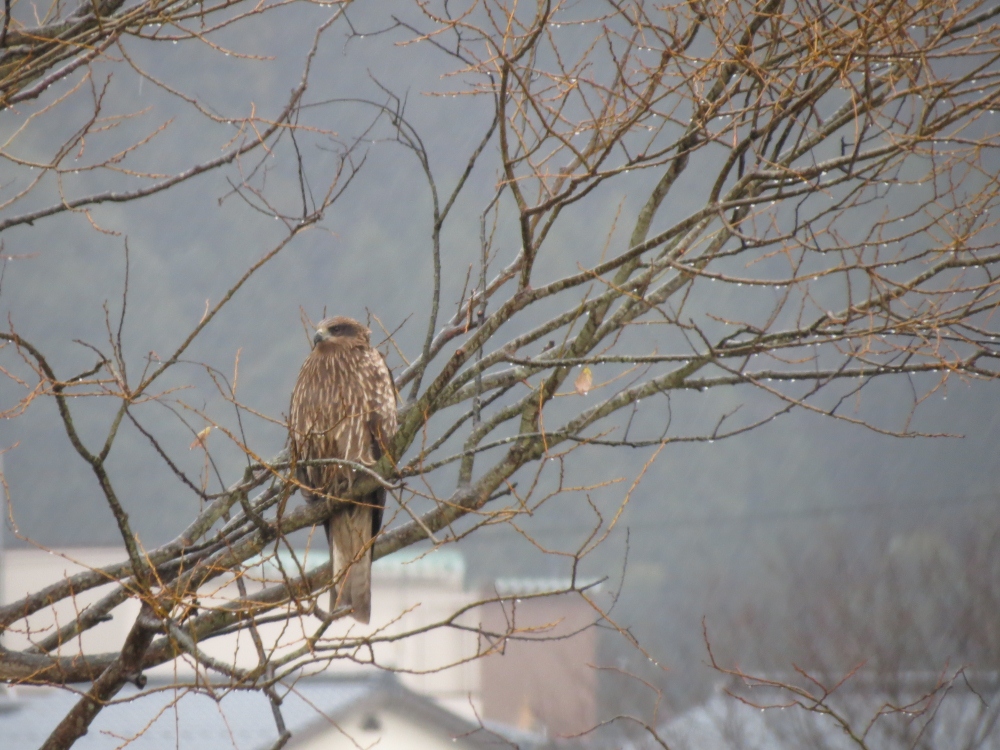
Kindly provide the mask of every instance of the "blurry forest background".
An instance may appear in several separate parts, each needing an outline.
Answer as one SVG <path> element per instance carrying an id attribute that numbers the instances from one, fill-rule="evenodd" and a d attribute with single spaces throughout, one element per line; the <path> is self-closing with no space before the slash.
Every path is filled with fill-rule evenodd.
<path id="1" fill-rule="evenodd" d="M 608 542 L 584 560 L 584 574 L 608 578 L 607 591 L 621 590 L 613 612 L 648 652 L 644 655 L 610 632 L 600 659 L 606 711 L 648 709 L 654 696 L 624 674 L 637 674 L 657 685 L 677 708 L 700 700 L 718 676 L 706 665 L 702 618 L 718 658 L 761 669 L 787 669 L 825 638 L 833 661 L 867 658 L 873 639 L 888 636 L 920 640 L 920 668 L 976 660 L 979 666 L 1000 667 L 995 632 L 951 632 L 995 630 L 995 617 L 974 611 L 999 584 L 1000 426 L 996 384 L 953 377 L 923 404 L 910 428 L 953 437 L 899 439 L 798 410 L 733 439 L 668 445 L 648 469 Z M 492 116 L 490 101 L 448 95 L 455 85 L 440 73 L 440 49 L 400 43 L 413 35 L 395 25 L 393 4 L 357 3 L 347 11 L 354 34 L 338 29 L 316 57 L 310 94 L 343 142 L 363 141 L 352 158 L 362 169 L 318 229 L 307 233 L 244 287 L 185 355 L 231 376 L 238 356 L 238 399 L 280 422 L 308 342 L 299 310 L 316 322 L 325 312 L 372 320 L 375 341 L 381 341 L 376 315 L 408 358 L 419 352 L 431 294 L 430 217 L 425 178 L 414 156 L 392 141 L 392 129 L 367 102 L 405 101 L 405 115 L 420 135 L 441 183 L 452 185 Z M 120 307 L 128 245 L 129 291 L 124 343 L 140 367 L 147 352 L 172 348 L 246 268 L 283 236 L 284 229 L 232 193 L 233 174 L 221 169 L 127 207 L 109 203 L 3 231 L 0 315 L 69 374 L 92 366 L 93 353 L 72 341 L 106 342 L 105 301 L 113 319 Z M 303 28 L 318 24 L 331 9 L 299 3 L 243 22 L 212 37 L 218 51 L 196 40 L 150 45 L 122 42 L 137 63 L 227 115 L 283 101 L 301 76 Z M 119 543 L 118 531 L 88 467 L 72 452 L 52 402 L 38 400 L 19 418 L 0 421 L 0 446 L 16 531 L 5 529 L 5 544 L 102 545 Z M 212 157 L 205 129 L 225 130 L 123 65 L 97 61 L 94 66 L 95 96 L 139 114 L 115 125 L 114 142 L 140 139 L 169 115 L 171 123 L 154 141 L 154 168 L 166 172 Z M 197 503 L 138 434 L 118 444 L 113 461 L 134 527 L 147 547 L 172 539 L 197 510 Z M 591 259 L 599 255 L 618 214 L 629 227 L 656 176 L 637 174 L 634 189 L 572 204 L 549 243 L 548 257 Z M 458 543 L 473 578 L 562 574 L 561 563 L 508 526 L 497 524 Z M 466 282 L 468 248 L 479 246 L 478 212 L 495 187 L 487 175 L 462 193 L 443 240 L 444 301 L 453 306 Z M 594 511 L 579 502 L 556 502 L 518 523 L 541 545 L 574 550 L 593 531 Z M 92 97 L 68 98 L 62 115 L 18 135 L 17 154 L 27 162 L 70 134 L 92 114 Z M 903 380 L 887 380 L 866 391 L 858 413 L 892 429 L 908 416 L 910 394 Z M 176 398 L 237 429 L 235 413 L 202 368 L 192 365 Z M 576 462 L 574 485 L 612 474 L 628 479 L 605 490 L 614 508 L 650 456 L 647 451 L 618 450 L 612 467 Z M 281 424 L 244 415 L 245 438 L 259 456 L 276 455 L 287 436 Z M 66 191 L 138 186 L 140 178 L 83 172 L 63 176 Z M 241 473 L 244 454 L 213 433 L 209 447 L 224 479 Z M 181 447 L 192 441 L 191 433 L 158 404 L 147 415 Z M 267 176 L 269 190 L 285 184 L 291 207 L 300 199 L 297 177 L 280 159 Z M 111 138 L 96 132 L 87 145 L 86 161 L 114 152 Z M 98 436 L 106 426 L 82 404 L 81 432 Z M 0 405 L 7 409 L 20 397 L 13 383 L 0 378 Z M 517 227 L 498 227 L 497 244 L 517 250 Z M 4 189 L 16 189 L 31 173 L 5 168 Z M 311 164 L 336 166 L 334 151 L 308 153 Z M 691 207 L 667 204 L 662 212 L 669 223 Z M 186 469 L 197 476 L 203 456 L 192 450 Z M 699 414 L 673 414 L 678 433 Z"/>

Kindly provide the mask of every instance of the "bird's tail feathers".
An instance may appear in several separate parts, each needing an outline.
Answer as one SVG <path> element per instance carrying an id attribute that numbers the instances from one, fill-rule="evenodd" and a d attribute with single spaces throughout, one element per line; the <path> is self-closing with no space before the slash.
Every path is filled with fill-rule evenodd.
<path id="1" fill-rule="evenodd" d="M 372 532 L 371 507 L 357 504 L 333 519 L 331 525 L 330 541 L 334 580 L 339 582 L 337 588 L 331 591 L 331 612 L 339 606 L 351 606 L 353 619 L 366 624 L 370 621 L 371 598 L 371 544 Z"/>

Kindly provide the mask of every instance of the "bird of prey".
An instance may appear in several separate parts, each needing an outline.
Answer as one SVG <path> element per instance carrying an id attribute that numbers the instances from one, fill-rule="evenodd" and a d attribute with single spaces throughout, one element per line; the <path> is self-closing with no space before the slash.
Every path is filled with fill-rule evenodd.
<path id="1" fill-rule="evenodd" d="M 331 592 L 331 611 L 338 606 L 350 606 L 354 619 L 366 624 L 370 618 L 371 542 L 381 526 L 386 491 L 383 487 L 355 500 L 341 499 L 363 473 L 345 464 L 297 465 L 321 459 L 340 459 L 369 467 L 379 460 L 396 431 L 396 394 L 391 375 L 381 354 L 370 346 L 370 329 L 350 318 L 337 316 L 323 320 L 317 327 L 312 349 L 301 368 L 291 399 L 289 433 L 291 454 L 304 497 L 309 502 L 328 502 L 334 511 L 324 525 L 330 547 L 333 580 L 339 586 Z"/>

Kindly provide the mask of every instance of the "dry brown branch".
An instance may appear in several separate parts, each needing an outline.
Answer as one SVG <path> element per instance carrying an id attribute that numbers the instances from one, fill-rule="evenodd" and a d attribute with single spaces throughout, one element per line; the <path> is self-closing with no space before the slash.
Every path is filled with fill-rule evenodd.
<path id="1" fill-rule="evenodd" d="M 328 566 L 300 560 L 289 535 L 323 522 L 327 507 L 290 505 L 298 488 L 285 455 L 267 456 L 245 417 L 280 432 L 285 418 L 237 399 L 237 367 L 199 361 L 197 346 L 253 284 L 323 228 L 347 191 L 365 183 L 368 158 L 408 159 L 421 176 L 427 235 L 416 248 L 432 269 L 428 289 L 409 289 L 407 316 L 427 308 L 417 334 L 381 314 L 401 404 L 398 432 L 375 467 L 357 466 L 356 497 L 378 486 L 396 493 L 397 517 L 373 544 L 376 559 L 428 539 L 437 548 L 506 523 L 541 553 L 564 560 L 574 578 L 563 592 L 582 596 L 625 637 L 576 573 L 606 539 L 655 458 L 677 442 L 718 440 L 755 429 L 793 410 L 807 410 L 896 437 L 931 436 L 909 421 L 927 397 L 956 379 L 971 382 L 996 378 L 1000 260 L 994 239 L 1000 192 L 996 168 L 1000 10 L 978 2 L 724 3 L 608 4 L 592 17 L 574 3 L 475 3 L 454 17 L 448 3 L 420 2 L 364 40 L 414 57 L 435 107 L 455 98 L 473 112 L 447 149 L 428 137 L 405 94 L 410 81 L 369 79 L 363 96 L 326 95 L 323 78 L 338 33 L 348 58 L 363 38 L 343 3 L 303 9 L 284 1 L 256 4 L 172 2 L 58 4 L 34 27 L 8 10 L 0 43 L 0 114 L 7 122 L 0 157 L 18 178 L 0 187 L 0 233 L 17 239 L 37 224 L 76 219 L 88 230 L 115 232 L 108 205 L 126 212 L 167 193 L 188 189 L 205 201 L 205 175 L 219 174 L 247 214 L 276 227 L 238 268 L 226 268 L 227 287 L 193 324 L 157 338 L 159 352 L 138 357 L 126 336 L 128 283 L 116 315 L 105 308 L 106 342 L 87 345 L 99 364 L 70 376 L 60 352 L 23 333 L 23 319 L 12 313 L 0 355 L 0 373 L 19 396 L 2 414 L 28 420 L 37 401 L 53 400 L 65 434 L 95 478 L 128 556 L 123 563 L 75 575 L 0 608 L 0 627 L 13 633 L 39 612 L 97 589 L 100 597 L 24 648 L 0 651 L 0 678 L 10 683 L 92 682 L 45 747 L 68 748 L 127 682 L 142 683 L 142 670 L 179 658 L 270 698 L 279 735 L 288 740 L 274 686 L 308 669 L 340 661 L 376 663 L 378 646 L 438 629 L 477 630 L 477 602 L 429 624 L 412 625 L 403 611 L 385 628 L 359 634 L 338 629 L 344 612 L 323 612 L 314 594 L 332 585 Z M 300 72 L 293 90 L 265 102 L 201 95 L 163 70 L 156 55 L 180 41 L 246 77 L 268 58 L 232 45 L 264 15 L 296 31 Z M 132 428 L 202 507 L 173 542 L 148 548 L 137 538 L 112 457 Z M 583 497 L 597 519 L 581 545 L 558 550 L 521 523 L 563 496 Z M 157 150 L 178 124 L 114 96 L 117 75 L 153 88 L 188 118 L 189 152 L 164 154 Z M 137 600 L 142 608 L 119 652 L 75 654 L 80 636 Z M 575 481 L 577 454 L 613 456 L 624 447 L 649 451 L 634 475 Z M 887 423 L 859 406 L 873 383 L 895 379 L 913 389 L 909 410 Z M 809 711 L 824 711 L 864 748 L 864 735 L 826 703 L 837 687 L 773 685 Z M 244 630 L 253 637 L 256 665 L 246 669 L 205 650 L 205 644 Z M 199 403 L 196 379 L 206 375 L 238 420 L 232 425 Z M 176 419 L 202 464 L 191 473 L 164 435 Z M 277 623 L 300 636 L 286 651 L 267 641 L 262 627 Z M 675 425 L 670 398 L 700 405 L 700 421 Z M 512 619 L 505 633 L 482 633 L 491 643 L 534 636 Z M 594 490 L 617 493 L 614 513 L 602 513 L 589 495 Z M 107 408 L 98 438 L 81 403 Z M 240 455 L 246 472 L 233 483 L 223 451 Z M 266 563 L 278 567 L 276 579 L 252 572 Z"/>

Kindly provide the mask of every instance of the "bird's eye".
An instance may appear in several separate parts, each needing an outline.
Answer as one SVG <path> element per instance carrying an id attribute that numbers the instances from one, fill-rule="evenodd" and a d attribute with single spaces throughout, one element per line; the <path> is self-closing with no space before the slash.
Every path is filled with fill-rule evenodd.
<path id="1" fill-rule="evenodd" d="M 338 336 L 347 335 L 351 333 L 351 326 L 347 324 L 341 323 L 330 327 L 329 332 L 331 336 Z"/>

